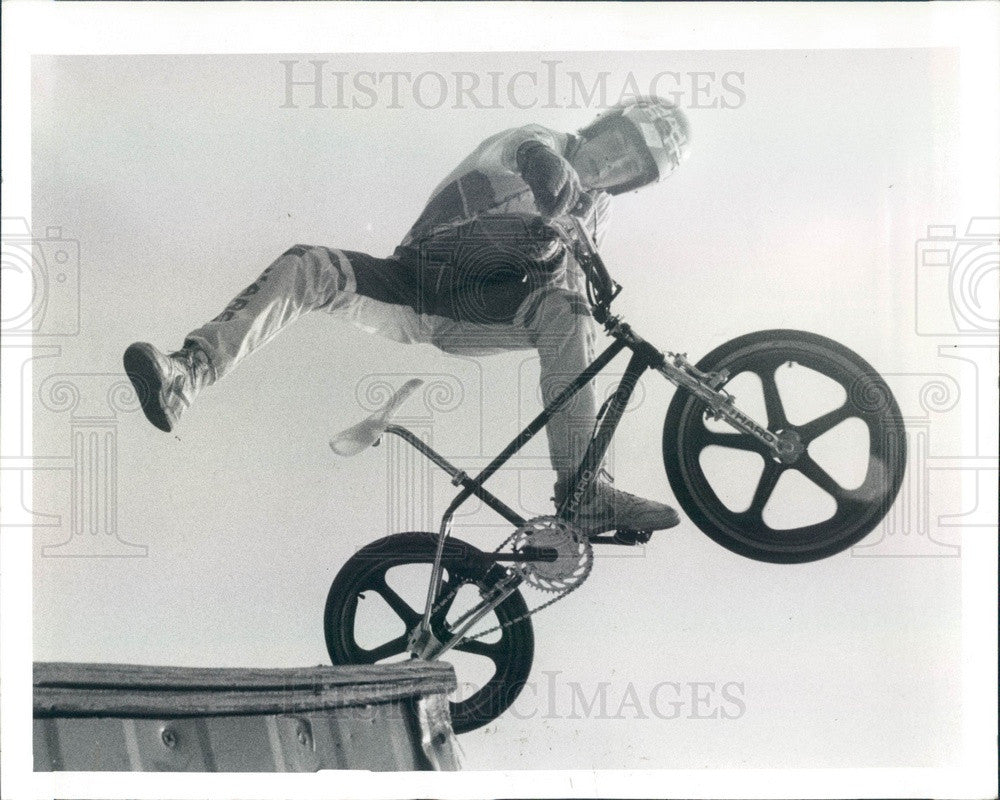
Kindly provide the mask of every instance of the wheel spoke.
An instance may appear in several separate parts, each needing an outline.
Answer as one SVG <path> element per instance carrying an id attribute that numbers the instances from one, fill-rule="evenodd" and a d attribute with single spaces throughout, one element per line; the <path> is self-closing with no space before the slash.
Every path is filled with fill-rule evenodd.
<path id="1" fill-rule="evenodd" d="M 421 614 L 416 611 L 396 592 L 386 582 L 383 574 L 373 588 L 386 602 L 408 628 L 414 624 L 421 618 Z"/>
<path id="2" fill-rule="evenodd" d="M 804 454 L 794 463 L 794 468 L 798 470 L 821 489 L 830 495 L 840 504 L 846 497 L 847 492 L 816 462 L 808 454 Z"/>
<path id="3" fill-rule="evenodd" d="M 712 445 L 739 450 L 761 453 L 764 447 L 762 443 L 751 435 L 737 432 L 727 433 L 712 431 L 706 429 L 700 438 L 700 446 L 704 447 Z"/>
<path id="4" fill-rule="evenodd" d="M 494 643 L 487 643 L 477 639 L 468 639 L 453 647 L 456 650 L 488 658 L 498 665 L 502 654 L 502 640 Z"/>
<path id="5" fill-rule="evenodd" d="M 398 637 L 370 650 L 364 651 L 366 655 L 373 663 L 385 658 L 399 655 L 406 651 L 408 640 L 408 634 L 404 634 Z"/>
<path id="6" fill-rule="evenodd" d="M 768 420 L 768 428 L 773 431 L 787 426 L 787 420 L 775 378 L 776 369 L 770 369 L 757 373 L 762 383 L 763 392 Z"/>
<path id="7" fill-rule="evenodd" d="M 804 445 L 808 445 L 812 441 L 832 429 L 845 420 L 852 416 L 852 406 L 846 402 L 841 406 L 798 427 L 799 434 Z"/>
<path id="8" fill-rule="evenodd" d="M 746 513 L 751 514 L 756 519 L 760 519 L 763 511 L 785 469 L 783 465 L 769 459 L 765 462 L 765 466 L 760 478 L 749 508 Z"/>
<path id="9" fill-rule="evenodd" d="M 409 643 L 423 614 L 422 593 L 410 594 L 410 580 L 426 574 L 435 557 L 438 541 L 435 536 L 421 533 L 401 533 L 368 545 L 349 559 L 333 581 L 324 610 L 324 635 L 332 664 L 339 665 L 401 662 L 407 658 Z M 481 684 L 450 703 L 452 727 L 459 734 L 487 724 L 512 704 L 530 675 L 533 637 L 528 608 L 520 592 L 514 591 L 480 622 L 485 629 L 498 622 L 507 626 L 498 634 L 486 634 L 488 642 L 455 640 L 443 618 L 447 609 L 453 617 L 475 602 L 473 590 L 489 581 L 484 553 L 473 546 L 453 537 L 440 560 L 444 578 L 436 599 L 442 606 L 432 620 L 431 633 L 440 643 L 453 643 L 464 655 L 455 657 L 458 681 L 471 684 L 469 677 Z M 380 613 L 375 625 L 369 625 L 373 604 Z M 455 588 L 461 588 L 453 606 L 448 600 Z M 382 601 L 392 610 L 387 619 L 381 605 Z M 397 568 L 408 571 L 397 583 Z M 385 582 L 390 575 L 392 589 Z M 481 675 L 488 672 L 490 677 L 484 680 Z"/>

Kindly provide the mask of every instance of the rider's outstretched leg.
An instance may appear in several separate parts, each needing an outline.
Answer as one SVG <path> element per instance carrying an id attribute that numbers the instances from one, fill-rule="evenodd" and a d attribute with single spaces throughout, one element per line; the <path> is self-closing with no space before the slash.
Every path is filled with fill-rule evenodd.
<path id="1" fill-rule="evenodd" d="M 164 431 L 171 431 L 201 389 L 226 375 L 247 355 L 264 344 L 287 325 L 308 311 L 339 308 L 359 299 L 359 280 L 369 293 L 384 296 L 402 303 L 406 300 L 399 262 L 394 259 L 379 259 L 363 254 L 320 247 L 297 245 L 284 253 L 251 284 L 232 300 L 217 317 L 188 335 L 181 350 L 166 355 L 147 343 L 134 343 L 125 351 L 124 366 L 135 388 L 144 412 L 152 424 Z M 400 313 L 413 315 L 410 308 L 399 304 Z"/>

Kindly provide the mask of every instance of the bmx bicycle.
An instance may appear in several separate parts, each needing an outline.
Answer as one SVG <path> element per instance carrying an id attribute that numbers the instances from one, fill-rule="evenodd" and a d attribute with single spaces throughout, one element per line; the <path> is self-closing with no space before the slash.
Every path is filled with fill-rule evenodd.
<path id="1" fill-rule="evenodd" d="M 392 424 L 392 415 L 422 381 L 410 380 L 376 413 L 330 440 L 335 453 L 351 456 L 379 442 L 385 434 L 397 435 L 447 473 L 459 491 L 443 514 L 438 532 L 401 532 L 372 542 L 351 557 L 334 578 L 325 605 L 324 634 L 333 664 L 365 664 L 409 658 L 438 659 L 451 651 L 484 664 L 487 677 L 469 695 L 450 702 L 453 728 L 459 734 L 485 725 L 510 707 L 528 679 L 534 654 L 531 616 L 577 589 L 591 572 L 594 546 L 634 546 L 649 541 L 650 531 L 622 530 L 587 536 L 573 523 L 578 506 L 596 475 L 640 377 L 649 370 L 659 373 L 678 388 L 668 407 L 662 434 L 662 456 L 670 485 L 683 511 L 709 537 L 739 555 L 766 562 L 794 564 L 830 557 L 856 544 L 878 524 L 893 503 L 903 479 L 906 442 L 900 410 L 887 384 L 862 357 L 826 337 L 795 330 L 765 330 L 731 339 L 692 365 L 683 354 L 659 351 L 609 308 L 622 288 L 612 279 L 589 234 L 576 217 L 549 224 L 584 272 L 593 317 L 611 339 L 611 344 L 478 474 L 470 477 L 404 427 Z M 585 455 L 556 515 L 524 519 L 483 484 L 548 423 L 551 417 L 625 349 L 632 353 L 619 383 L 601 409 Z M 473 497 L 503 517 L 515 530 L 491 553 L 450 535 L 456 510 Z M 787 474 L 795 473 L 823 494 L 828 507 L 820 520 L 791 521 L 771 513 L 776 489 Z M 724 492 L 706 454 L 713 451 L 738 454 L 758 463 L 739 501 Z M 855 435 L 847 437 L 860 465 L 848 476 L 830 474 L 815 450 L 849 422 Z M 761 420 L 738 407 L 731 389 L 748 378 L 759 386 Z M 795 416 L 787 406 L 787 396 L 830 395 L 822 413 Z M 395 573 L 415 570 L 427 588 L 406 597 Z M 545 601 L 529 609 L 522 586 L 551 594 Z M 807 377 L 804 388 L 792 389 L 799 374 Z M 369 608 L 380 621 L 374 625 L 365 620 Z"/>

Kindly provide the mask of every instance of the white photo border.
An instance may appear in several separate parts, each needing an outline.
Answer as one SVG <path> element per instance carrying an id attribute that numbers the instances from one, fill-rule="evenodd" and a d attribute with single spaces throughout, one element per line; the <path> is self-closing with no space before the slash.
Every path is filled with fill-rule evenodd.
<path id="1" fill-rule="evenodd" d="M 33 54 L 170 54 L 603 50 L 859 48 L 955 47 L 961 54 L 962 209 L 969 217 L 998 212 L 998 23 L 1000 6 L 992 3 L 681 3 L 675 4 L 447 3 L 45 3 L 11 0 L 3 3 L 3 215 L 31 219 L 30 60 Z M 2 673 L 2 765 L 4 798 L 274 798 L 665 797 L 988 796 L 996 768 L 996 538 L 963 541 L 963 767 L 949 770 L 558 771 L 434 774 L 323 773 L 304 775 L 33 773 L 31 769 L 31 539 L 16 532 L 1 536 L 3 627 L 0 649 Z M 3 381 L 3 419 L 20 419 L 20 400 Z"/>

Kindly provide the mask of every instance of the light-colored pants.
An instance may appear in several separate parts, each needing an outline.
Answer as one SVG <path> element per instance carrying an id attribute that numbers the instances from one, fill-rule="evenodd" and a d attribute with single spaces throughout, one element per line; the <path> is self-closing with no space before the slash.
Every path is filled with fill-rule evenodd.
<path id="1" fill-rule="evenodd" d="M 213 381 L 222 378 L 244 358 L 306 312 L 324 311 L 367 331 L 400 343 L 430 343 L 447 353 L 482 356 L 515 350 L 535 349 L 539 352 L 542 396 L 546 404 L 593 361 L 596 328 L 585 297 L 563 286 L 548 284 L 530 292 L 508 322 L 487 324 L 420 313 L 407 301 L 413 293 L 397 258 L 381 259 L 349 251 L 301 245 L 292 248 L 276 260 L 215 319 L 190 333 L 185 341 L 201 347 L 211 363 Z M 582 459 L 596 416 L 594 387 L 591 381 L 547 423 L 547 432 L 552 465 L 560 476 L 568 476 Z M 381 300 L 360 292 L 360 286 Z M 394 296 L 400 302 L 386 302 Z"/>

